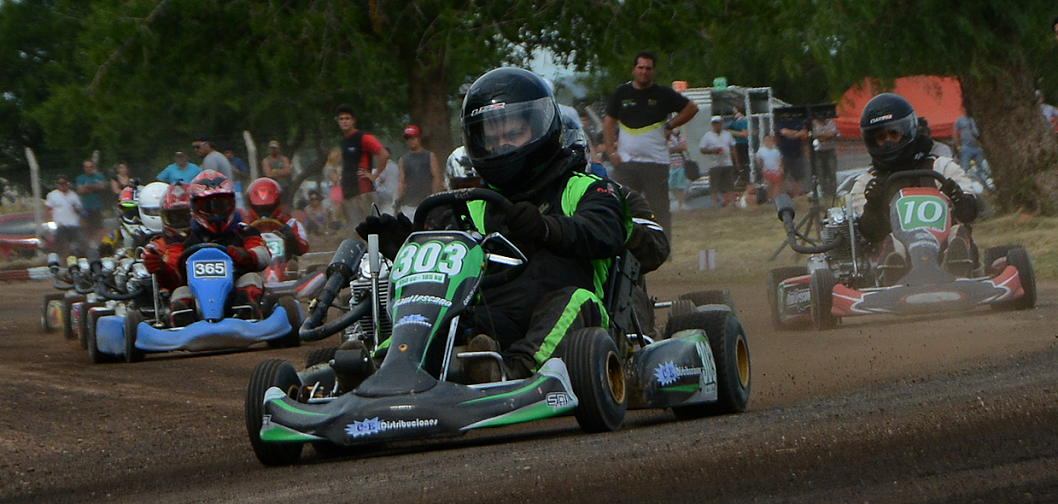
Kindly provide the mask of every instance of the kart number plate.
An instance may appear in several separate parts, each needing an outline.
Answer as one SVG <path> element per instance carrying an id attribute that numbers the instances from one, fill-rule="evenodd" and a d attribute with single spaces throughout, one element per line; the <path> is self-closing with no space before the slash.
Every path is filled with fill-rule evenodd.
<path id="1" fill-rule="evenodd" d="M 197 261 L 192 264 L 193 278 L 203 278 L 226 277 L 228 274 L 228 269 L 226 261 Z"/>
<path id="2" fill-rule="evenodd" d="M 948 224 L 948 208 L 945 200 L 935 196 L 908 196 L 899 199 L 896 205 L 901 227 L 904 231 L 909 231 L 923 228 L 944 231 Z"/>

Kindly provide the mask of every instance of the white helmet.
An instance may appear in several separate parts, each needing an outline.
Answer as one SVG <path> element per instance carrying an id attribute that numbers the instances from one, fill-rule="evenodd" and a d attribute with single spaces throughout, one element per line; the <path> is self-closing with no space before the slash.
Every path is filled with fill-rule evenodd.
<path id="1" fill-rule="evenodd" d="M 470 160 L 466 154 L 464 146 L 459 146 L 449 156 L 446 164 L 445 173 L 446 184 L 449 189 L 453 189 L 469 187 L 477 187 L 480 183 L 480 177 L 472 165 Z"/>
<path id="2" fill-rule="evenodd" d="M 162 204 L 162 200 L 168 188 L 168 184 L 161 182 L 153 182 L 140 189 L 137 197 L 141 222 L 145 228 L 152 232 L 163 232 L 163 223 L 161 218 Z"/>

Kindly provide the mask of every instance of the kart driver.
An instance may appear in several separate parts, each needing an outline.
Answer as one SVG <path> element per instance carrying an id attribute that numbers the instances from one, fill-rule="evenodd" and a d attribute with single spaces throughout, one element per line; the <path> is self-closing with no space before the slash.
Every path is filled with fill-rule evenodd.
<path id="1" fill-rule="evenodd" d="M 194 320 L 194 301 L 184 273 L 185 265 L 181 260 L 182 253 L 192 246 L 204 243 L 211 243 L 225 247 L 234 267 L 233 275 L 235 291 L 234 307 L 249 306 L 252 312 L 247 318 L 260 319 L 262 314 L 260 303 L 265 282 L 257 272 L 264 270 L 271 261 L 271 255 L 258 230 L 250 226 L 242 225 L 237 217 L 233 182 L 215 170 L 204 170 L 190 182 L 188 189 L 192 221 L 190 233 L 184 242 L 171 244 L 165 252 L 163 266 L 170 275 L 178 275 L 182 279 L 180 287 L 173 291 L 171 302 L 171 316 L 174 327 L 186 325 Z"/>
<path id="2" fill-rule="evenodd" d="M 101 257 L 105 257 L 118 255 L 131 257 L 138 246 L 144 245 L 150 237 L 150 232 L 142 223 L 141 219 L 136 187 L 131 186 L 123 189 L 118 198 L 118 210 L 120 218 L 120 226 L 109 233 L 100 242 L 97 249 Z"/>
<path id="3" fill-rule="evenodd" d="M 953 224 L 946 246 L 942 243 L 944 268 L 957 276 L 968 277 L 976 267 L 978 252 L 968 226 L 977 216 L 976 200 L 969 175 L 951 157 L 937 157 L 930 154 L 933 142 L 927 135 L 918 135 L 918 120 L 910 103 L 898 94 L 885 93 L 872 98 L 865 107 L 861 116 L 860 127 L 862 136 L 872 160 L 871 168 L 856 179 L 849 196 L 863 236 L 874 248 L 883 284 L 890 284 L 907 273 L 909 263 L 905 246 L 891 235 L 889 205 L 892 197 L 902 188 L 900 184 L 890 184 L 887 192 L 884 180 L 888 175 L 900 171 L 921 169 L 934 170 L 947 178 L 943 184 L 931 179 L 927 183 L 935 183 L 951 203 L 953 220 L 961 224 Z M 903 187 L 916 184 L 908 182 Z"/>
<path id="4" fill-rule="evenodd" d="M 162 198 L 161 213 L 161 219 L 163 227 L 163 233 L 157 236 L 146 245 L 143 253 L 142 262 L 149 273 L 155 274 L 159 288 L 171 292 L 180 286 L 182 281 L 182 275 L 173 275 L 174 270 L 163 267 L 163 258 L 170 245 L 182 243 L 187 239 L 191 226 L 191 218 L 189 198 L 186 184 L 177 182 L 168 186 Z"/>
<path id="5" fill-rule="evenodd" d="M 281 195 L 282 191 L 278 183 L 271 178 L 263 177 L 252 182 L 246 192 L 250 203 L 249 216 L 250 225 L 255 227 L 262 232 L 273 232 L 284 239 L 285 260 L 289 261 L 294 257 L 302 255 L 309 252 L 310 246 L 305 229 L 294 217 L 284 212 L 281 202 Z M 277 229 L 275 223 L 280 225 Z"/>
<path id="6" fill-rule="evenodd" d="M 623 249 L 632 225 L 627 207 L 613 183 L 582 172 L 583 162 L 563 147 L 561 114 L 549 86 L 538 76 L 519 68 L 501 68 L 486 73 L 471 86 L 463 103 L 461 130 L 467 157 L 482 181 L 514 203 L 514 211 L 507 216 L 481 201 L 470 205 L 475 223 L 481 232 L 501 231 L 529 257 L 527 269 L 510 283 L 482 291 L 479 304 L 472 308 L 474 331 L 466 351 L 499 351 L 503 357 L 503 366 L 489 358 L 466 359 L 464 369 L 468 384 L 500 380 L 501 373 L 512 379 L 530 377 L 551 355 L 561 355 L 563 338 L 579 328 L 603 325 L 602 287 L 610 259 Z M 411 222 L 404 216 L 369 217 L 356 228 L 361 237 L 380 234 L 380 249 L 391 259 L 410 232 Z"/>

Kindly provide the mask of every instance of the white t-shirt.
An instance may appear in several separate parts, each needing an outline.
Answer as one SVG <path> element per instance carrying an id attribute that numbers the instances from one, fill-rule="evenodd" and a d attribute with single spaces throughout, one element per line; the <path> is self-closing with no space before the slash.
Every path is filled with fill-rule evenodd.
<path id="1" fill-rule="evenodd" d="M 77 227 L 81 225 L 80 214 L 83 209 L 80 198 L 76 192 L 72 190 L 65 193 L 57 189 L 48 192 L 45 203 L 52 211 L 52 219 L 57 226 L 66 227 Z"/>
<path id="2" fill-rule="evenodd" d="M 713 149 L 722 147 L 724 151 L 718 154 L 703 154 L 706 161 L 706 168 L 710 168 L 726 166 L 733 166 L 732 157 L 732 151 L 735 144 L 734 138 L 728 130 L 723 130 L 718 134 L 714 131 L 710 131 L 703 135 L 699 145 L 699 150 L 704 149 Z"/>
<path id="3" fill-rule="evenodd" d="M 762 171 L 767 172 L 778 172 L 780 169 L 780 153 L 777 148 L 769 148 L 762 145 L 756 154 L 762 165 Z"/>

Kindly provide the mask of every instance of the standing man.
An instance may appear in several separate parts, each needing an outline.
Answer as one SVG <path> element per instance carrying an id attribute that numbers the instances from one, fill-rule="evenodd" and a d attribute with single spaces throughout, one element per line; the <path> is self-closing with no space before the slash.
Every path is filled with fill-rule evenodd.
<path id="1" fill-rule="evenodd" d="M 836 124 L 831 118 L 817 118 L 812 119 L 811 135 L 813 139 L 812 146 L 812 167 L 821 191 L 821 196 L 830 197 L 834 195 L 837 187 L 837 171 L 836 138 L 841 136 Z"/>
<path id="2" fill-rule="evenodd" d="M 235 176 L 233 180 L 235 188 L 237 208 L 246 208 L 244 201 L 244 187 L 248 186 L 250 171 L 248 167 L 241 158 L 236 157 L 233 149 L 229 148 L 224 150 L 224 155 L 231 165 L 233 173 Z"/>
<path id="3" fill-rule="evenodd" d="M 202 172 L 211 169 L 222 174 L 229 180 L 234 180 L 233 171 L 231 165 L 225 156 L 216 150 L 208 136 L 200 135 L 192 145 L 198 155 L 203 158 L 201 168 Z"/>
<path id="4" fill-rule="evenodd" d="M 262 169 L 264 176 L 271 178 L 276 181 L 284 192 L 293 194 L 293 189 L 291 189 L 293 172 L 291 160 L 280 152 L 280 144 L 276 139 L 269 142 L 269 156 L 265 157 L 262 163 Z"/>
<path id="5" fill-rule="evenodd" d="M 415 125 L 409 125 L 404 131 L 404 137 L 410 150 L 398 159 L 398 165 L 400 176 L 395 211 L 401 211 L 412 218 L 419 203 L 431 194 L 444 191 L 444 175 L 438 160 L 435 154 L 423 148 L 420 128 Z"/>
<path id="6" fill-rule="evenodd" d="M 749 149 L 749 138 L 748 121 L 744 114 L 744 109 L 740 106 L 734 106 L 733 119 L 727 129 L 735 140 L 735 146 L 732 152 L 736 174 L 736 187 L 744 188 L 750 184 L 751 180 L 749 169 L 750 164 Z"/>
<path id="7" fill-rule="evenodd" d="M 699 150 L 706 158 L 706 166 L 709 170 L 713 208 L 720 208 L 721 205 L 728 206 L 735 202 L 736 196 L 734 184 L 735 178 L 735 169 L 733 161 L 733 153 L 735 146 L 735 139 L 729 131 L 724 129 L 722 116 L 713 116 L 711 120 L 712 130 L 704 134 L 699 145 Z M 718 201 L 718 197 L 722 197 L 722 201 Z"/>
<path id="8" fill-rule="evenodd" d="M 83 210 L 81 199 L 76 192 L 70 190 L 68 178 L 64 175 L 59 175 L 56 180 L 57 188 L 49 192 L 46 197 L 45 203 L 51 212 L 51 216 L 57 227 L 56 232 L 56 242 L 57 252 L 62 258 L 70 254 L 77 255 L 84 250 L 84 236 L 81 226 L 81 214 Z"/>
<path id="9" fill-rule="evenodd" d="M 977 142 L 979 134 L 975 120 L 967 115 L 963 115 L 956 120 L 953 126 L 953 137 L 954 143 L 958 150 L 960 166 L 968 172 L 973 172 L 970 161 L 974 161 L 978 167 L 983 165 L 984 159 Z"/>
<path id="10" fill-rule="evenodd" d="M 385 169 L 390 157 L 390 152 L 372 135 L 356 129 L 356 117 L 350 105 L 342 104 L 337 109 L 337 121 L 343 136 L 340 142 L 342 153 L 342 167 L 341 183 L 343 198 L 343 205 L 352 224 L 359 224 L 370 214 L 372 205 L 376 202 L 376 194 L 374 190 L 374 183 Z"/>
<path id="11" fill-rule="evenodd" d="M 103 193 L 108 189 L 106 177 L 96 171 L 95 163 L 90 158 L 83 161 L 83 173 L 76 178 L 77 192 L 80 197 L 84 215 L 84 226 L 85 234 L 91 241 L 98 238 L 99 231 L 102 227 Z"/>
<path id="12" fill-rule="evenodd" d="M 785 191 L 793 197 L 799 196 L 802 192 L 802 180 L 806 178 L 807 172 L 807 163 L 805 153 L 805 141 L 808 137 L 808 130 L 803 120 L 798 118 L 786 117 L 779 120 L 777 126 L 777 143 L 781 156 L 784 175 L 788 183 L 792 185 L 792 189 Z"/>
<path id="13" fill-rule="evenodd" d="M 664 132 L 666 127 L 674 129 L 686 123 L 694 117 L 699 110 L 696 104 L 671 88 L 654 82 L 655 68 L 655 58 L 650 52 L 640 52 L 635 59 L 632 81 L 618 86 L 606 109 L 607 115 L 604 121 L 605 149 L 614 168 L 614 180 L 643 194 L 655 211 L 658 223 L 671 235 L 671 217 L 668 198 L 669 151 Z M 620 141 L 616 144 L 618 123 L 621 131 Z M 675 112 L 675 117 L 668 119 Z"/>
<path id="14" fill-rule="evenodd" d="M 157 179 L 168 184 L 173 184 L 177 183 L 188 184 L 202 171 L 198 165 L 189 162 L 186 153 L 178 150 L 175 154 L 175 162 L 167 167 L 158 175 Z"/>

